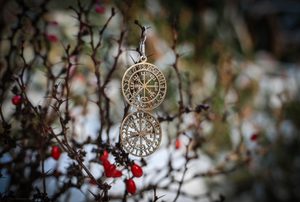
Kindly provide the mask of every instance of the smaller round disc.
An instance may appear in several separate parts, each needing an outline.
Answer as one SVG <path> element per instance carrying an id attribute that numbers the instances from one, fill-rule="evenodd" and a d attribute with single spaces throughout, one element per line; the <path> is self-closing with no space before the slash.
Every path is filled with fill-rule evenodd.
<path id="1" fill-rule="evenodd" d="M 120 131 L 120 138 L 123 149 L 127 152 L 135 156 L 143 157 L 147 156 L 151 154 L 158 149 L 161 142 L 161 128 L 159 122 L 150 114 L 146 112 L 141 111 L 137 111 L 126 116 L 122 123 Z"/>

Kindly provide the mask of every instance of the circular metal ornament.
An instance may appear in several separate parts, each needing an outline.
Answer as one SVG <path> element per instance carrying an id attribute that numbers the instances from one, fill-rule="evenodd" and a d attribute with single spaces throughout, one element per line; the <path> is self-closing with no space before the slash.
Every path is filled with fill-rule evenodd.
<path id="1" fill-rule="evenodd" d="M 120 138 L 123 149 L 127 152 L 135 156 L 142 157 L 148 156 L 158 149 L 161 142 L 161 128 L 159 122 L 150 114 L 146 112 L 141 111 L 137 111 L 126 116 L 121 126 L 120 133 Z"/>
<path id="2" fill-rule="evenodd" d="M 129 104 L 134 106 L 138 109 L 143 110 L 150 110 L 155 108 L 161 104 L 165 97 L 167 89 L 166 80 L 162 72 L 153 64 L 144 62 L 141 62 L 131 66 L 125 73 L 122 79 L 122 92 L 126 100 Z"/>

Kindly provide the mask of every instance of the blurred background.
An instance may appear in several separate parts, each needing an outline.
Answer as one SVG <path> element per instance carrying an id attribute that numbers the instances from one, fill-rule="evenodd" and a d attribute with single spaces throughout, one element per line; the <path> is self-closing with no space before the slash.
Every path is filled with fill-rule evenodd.
<path id="1" fill-rule="evenodd" d="M 93 62 L 90 57 L 92 50 L 90 45 L 91 39 L 99 40 L 98 33 L 111 15 L 111 8 L 116 8 L 116 14 L 109 23 L 103 35 L 101 47 L 96 55 L 101 61 L 100 71 L 103 78 L 108 75 L 119 49 L 118 40 L 122 31 L 126 31 L 121 47 L 123 52 L 118 59 L 117 66 L 107 86 L 106 91 L 111 103 L 109 110 L 112 124 L 109 134 L 103 134 L 103 141 L 116 142 L 125 104 L 120 91 L 120 83 L 122 76 L 128 67 L 138 60 L 139 55 L 136 51 L 140 38 L 140 29 L 133 21 L 138 20 L 142 25 L 151 27 L 147 31 L 146 51 L 148 61 L 158 66 L 164 73 L 168 82 L 168 94 L 162 105 L 152 113 L 157 117 L 171 117 L 178 113 L 181 100 L 186 111 L 179 116 L 169 121 L 162 121 L 163 135 L 162 145 L 158 151 L 146 159 L 132 158 L 139 162 L 146 161 L 144 179 L 137 179 L 138 192 L 149 184 L 154 184 L 165 188 L 157 190 L 157 195 L 162 197 L 157 201 L 173 201 L 181 179 L 184 175 L 181 194 L 176 201 L 194 201 L 273 202 L 300 201 L 300 144 L 299 139 L 300 115 L 300 2 L 296 0 L 200 0 L 173 1 L 169 0 L 79 1 L 84 8 L 89 8 L 88 19 L 81 19 L 92 24 L 94 32 L 92 38 L 88 31 L 81 27 L 75 12 L 70 7 L 77 9 L 79 4 L 72 0 L 60 1 L 27 0 L 22 1 L 0 1 L 1 49 L 0 75 L 1 79 L 1 106 L 4 118 L 12 124 L 12 137 L 20 137 L 21 121 L 16 114 L 16 108 L 11 104 L 14 82 L 12 78 L 20 72 L 23 63 L 18 57 L 19 49 L 23 48 L 26 62 L 32 65 L 26 76 L 28 87 L 27 94 L 34 105 L 47 105 L 45 95 L 49 87 L 47 81 L 47 67 L 51 68 L 54 74 L 58 74 L 66 65 L 64 49 L 67 45 L 75 47 L 80 37 L 82 44 L 74 59 L 78 65 L 72 67 L 70 115 L 72 119 L 70 138 L 80 144 L 91 138 L 92 142 L 83 147 L 88 154 L 85 161 L 95 176 L 101 177 L 103 170 L 101 166 L 90 162 L 94 158 L 92 149 L 97 147 L 98 132 L 101 125 L 97 107 L 94 103 L 97 97 Z M 28 182 L 37 187 L 41 186 L 41 179 L 20 182 L 21 177 L 26 179 L 25 167 L 17 168 L 11 165 L 18 164 L 13 156 L 19 156 L 18 149 L 5 149 L 5 141 L 1 138 L 1 194 L 11 190 L 22 196 L 21 188 Z M 58 197 L 57 201 L 90 201 L 91 196 L 88 190 L 97 189 L 86 182 L 80 187 L 75 188 Z M 54 173 L 56 169 L 63 174 L 71 160 L 65 152 L 57 163 L 50 157 L 45 161 L 45 169 Z M 124 183 L 120 180 L 112 180 L 110 193 L 117 199 L 124 191 Z M 47 179 L 48 195 L 55 195 L 60 180 L 50 175 Z M 129 198 L 138 201 L 148 201 L 153 194 L 144 190 L 146 194 Z M 36 142 L 34 135 L 28 135 L 26 140 L 33 140 L 28 152 L 29 156 L 34 154 Z M 187 150 L 196 157 L 188 162 L 185 155 Z M 36 46 L 41 46 L 41 57 L 36 59 Z M 209 108 L 197 113 L 200 106 Z M 160 173 L 168 173 L 160 181 Z M 57 129 L 58 123 L 54 121 L 52 126 Z M 180 72 L 179 77 L 176 73 L 175 68 Z M 177 40 L 174 47 L 174 36 Z M 173 165 L 171 171 L 169 161 Z"/>

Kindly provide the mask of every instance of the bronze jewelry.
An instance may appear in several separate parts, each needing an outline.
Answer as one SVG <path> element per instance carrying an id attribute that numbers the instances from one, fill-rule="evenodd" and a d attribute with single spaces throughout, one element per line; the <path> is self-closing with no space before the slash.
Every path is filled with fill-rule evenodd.
<path id="1" fill-rule="evenodd" d="M 121 127 L 120 136 L 122 145 L 124 150 L 136 156 L 142 157 L 147 156 L 151 154 L 158 149 L 161 141 L 161 128 L 159 122 L 150 114 L 146 112 L 141 111 L 137 111 L 128 115 L 124 120 Z"/>
<path id="2" fill-rule="evenodd" d="M 155 108 L 161 104 L 165 97 L 167 88 L 166 83 L 166 79 L 162 73 L 155 65 L 142 61 L 142 62 L 132 65 L 125 73 L 122 80 L 122 89 L 123 95 L 128 103 L 138 109 L 143 110 L 150 110 Z"/>
<path id="3" fill-rule="evenodd" d="M 143 157 L 148 156 L 158 149 L 161 142 L 161 128 L 158 120 L 145 110 L 152 110 L 161 104 L 165 97 L 167 90 L 167 85 L 166 80 L 162 72 L 154 65 L 150 63 L 147 63 L 147 58 L 145 54 L 145 46 L 146 36 L 143 32 L 143 37 L 140 43 L 139 50 L 141 54 L 140 62 L 129 67 L 127 71 L 124 73 L 121 86 L 123 95 L 125 99 L 129 104 L 138 110 L 126 116 L 121 125 L 120 132 L 120 138 L 123 149 L 129 153 L 136 156 Z"/>

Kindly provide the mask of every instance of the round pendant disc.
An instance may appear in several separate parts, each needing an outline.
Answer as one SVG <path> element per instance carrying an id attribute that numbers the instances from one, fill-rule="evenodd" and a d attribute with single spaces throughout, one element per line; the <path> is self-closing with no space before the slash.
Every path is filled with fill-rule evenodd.
<path id="1" fill-rule="evenodd" d="M 149 63 L 143 62 L 134 65 L 129 68 L 125 73 L 122 79 L 122 92 L 127 102 L 132 105 L 138 109 L 143 110 L 150 110 L 155 108 L 161 104 L 165 97 L 167 89 L 166 80 L 162 72 L 154 65 Z"/>
<path id="2" fill-rule="evenodd" d="M 143 157 L 147 156 L 151 154 L 156 151 L 160 144 L 161 140 L 161 128 L 159 122 L 150 114 L 142 111 L 138 111 L 128 115 L 124 120 L 121 126 L 120 133 L 120 138 L 123 149 L 129 153 L 136 156 Z"/>

